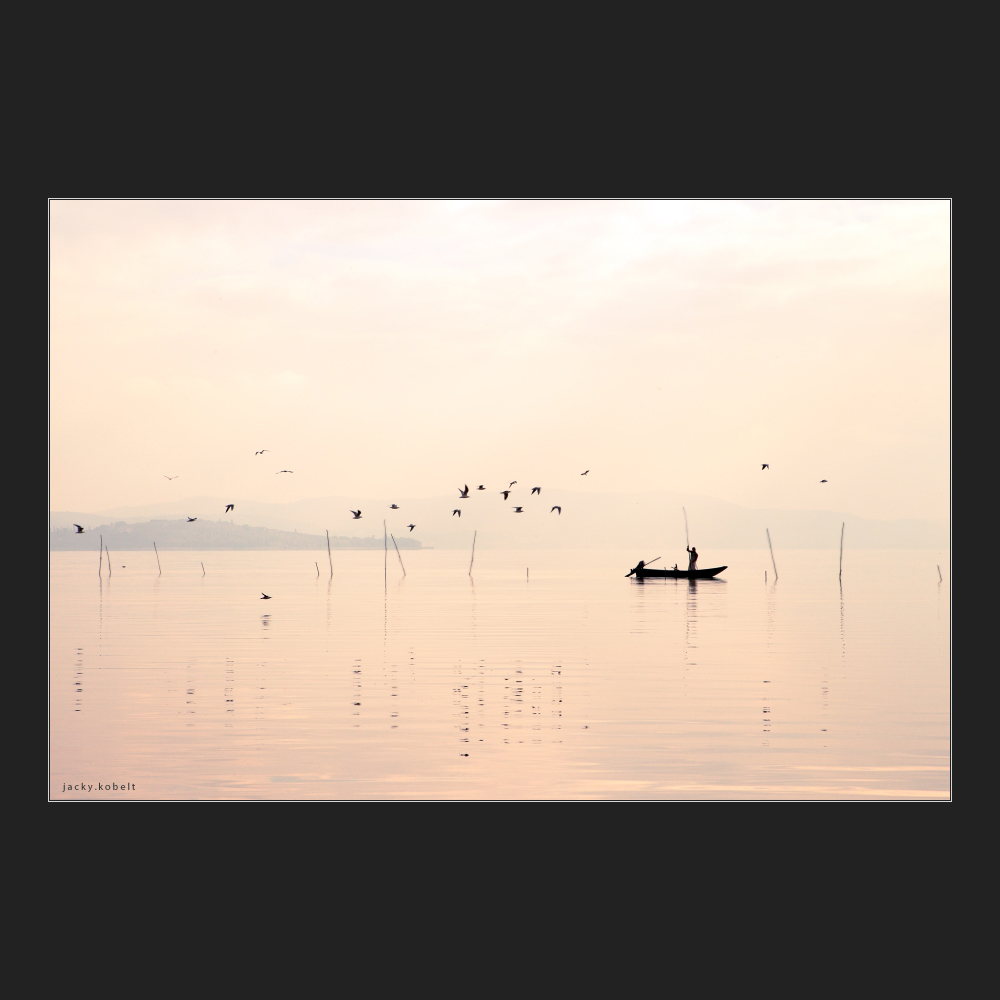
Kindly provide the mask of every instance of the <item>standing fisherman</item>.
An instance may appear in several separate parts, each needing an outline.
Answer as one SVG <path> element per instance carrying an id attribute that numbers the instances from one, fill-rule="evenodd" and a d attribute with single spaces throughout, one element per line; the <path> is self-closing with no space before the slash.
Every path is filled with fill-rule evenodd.
<path id="1" fill-rule="evenodd" d="M 696 547 L 687 547 L 687 551 L 689 554 L 689 563 L 688 570 L 689 572 L 697 569 L 698 554 Z"/>

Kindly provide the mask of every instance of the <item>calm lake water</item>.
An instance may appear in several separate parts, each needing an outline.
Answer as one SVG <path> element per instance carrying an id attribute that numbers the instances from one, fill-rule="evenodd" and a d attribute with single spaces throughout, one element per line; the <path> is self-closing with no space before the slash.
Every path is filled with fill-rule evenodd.
<path id="1" fill-rule="evenodd" d="M 719 580 L 634 582 L 623 575 L 643 552 L 520 552 L 479 550 L 470 580 L 468 552 L 433 550 L 405 552 L 406 578 L 392 549 L 386 576 L 381 551 L 337 552 L 331 581 L 326 552 L 162 552 L 160 577 L 152 551 L 115 554 L 112 577 L 98 580 L 96 553 L 55 552 L 50 555 L 50 798 L 55 799 L 426 799 L 946 799 L 950 797 L 949 573 L 941 554 L 923 551 L 849 551 L 840 590 L 837 551 L 777 551 L 779 580 L 775 583 L 767 550 L 703 554 L 702 565 L 730 564 Z"/>

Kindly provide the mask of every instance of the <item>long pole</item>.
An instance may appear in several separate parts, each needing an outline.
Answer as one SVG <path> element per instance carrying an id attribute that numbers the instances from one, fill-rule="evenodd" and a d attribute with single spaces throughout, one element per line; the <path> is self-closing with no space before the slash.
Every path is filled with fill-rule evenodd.
<path id="1" fill-rule="evenodd" d="M 330 551 L 330 547 L 329 532 L 327 528 L 326 533 L 328 552 L 328 557 L 330 564 L 330 574 L 331 580 L 333 575 L 332 556 Z"/>
<path id="2" fill-rule="evenodd" d="M 159 575 L 162 575 L 162 568 L 161 568 L 158 556 L 158 550 L 156 549 L 155 540 L 154 543 L 154 552 L 156 553 Z"/>
<path id="3" fill-rule="evenodd" d="M 471 572 L 474 560 L 474 556 L 476 537 L 477 532 L 474 530 L 474 536 L 472 548 L 472 555 L 470 561 L 469 573 L 468 574 L 471 578 Z"/>
<path id="4" fill-rule="evenodd" d="M 386 523 L 384 519 L 383 523 L 384 529 L 384 582 L 387 587 L 387 532 Z"/>
<path id="5" fill-rule="evenodd" d="M 103 562 L 103 554 L 104 550 L 103 541 L 103 537 L 101 534 L 100 539 L 99 568 L 99 578 L 102 574 Z"/>
<path id="6" fill-rule="evenodd" d="M 840 568 L 838 576 L 838 579 L 842 579 L 842 568 L 843 550 L 844 528 L 846 524 L 842 523 L 842 529 L 840 545 Z"/>
<path id="7" fill-rule="evenodd" d="M 686 509 L 682 507 L 682 511 L 684 512 L 685 525 L 686 541 L 686 545 L 689 549 L 690 545 L 689 540 L 688 523 L 686 515 Z"/>
<path id="8" fill-rule="evenodd" d="M 399 551 L 393 535 L 390 532 L 390 538 L 393 540 L 395 549 L 396 549 L 399 560 L 404 573 L 404 578 L 406 575 L 405 566 L 403 565 Z"/>
<path id="9" fill-rule="evenodd" d="M 770 529 L 766 529 L 769 547 L 771 555 L 772 561 L 772 565 L 774 569 L 775 577 L 776 582 L 779 576 L 778 575 L 774 558 L 773 552 L 773 548 L 770 537 L 769 530 Z"/>

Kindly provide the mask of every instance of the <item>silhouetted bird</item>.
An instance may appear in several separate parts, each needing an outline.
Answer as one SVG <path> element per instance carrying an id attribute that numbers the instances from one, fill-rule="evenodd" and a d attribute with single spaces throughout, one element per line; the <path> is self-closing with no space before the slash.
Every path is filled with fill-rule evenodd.
<path id="1" fill-rule="evenodd" d="M 399 509 L 397 504 L 391 504 L 390 507 L 390 509 Z"/>
<path id="2" fill-rule="evenodd" d="M 829 482 L 825 479 L 823 479 L 819 482 L 822 483 L 824 483 Z"/>
<path id="3" fill-rule="evenodd" d="M 407 526 L 411 532 L 415 528 L 415 524 L 410 524 Z"/>
<path id="4" fill-rule="evenodd" d="M 509 487 L 511 487 L 517 483 L 517 481 L 514 481 L 509 484 Z"/>
<path id="5" fill-rule="evenodd" d="M 477 490 L 485 490 L 485 486 L 481 484 L 477 488 Z"/>
<path id="6" fill-rule="evenodd" d="M 508 499 L 511 490 L 507 490 L 501 491 L 504 500 Z"/>
<path id="7" fill-rule="evenodd" d="M 275 474 L 288 473 L 292 473 L 293 475 L 293 470 L 279 470 L 279 472 Z"/>
<path id="8" fill-rule="evenodd" d="M 272 599 L 268 594 L 267 596 L 264 592 L 260 592 L 262 593 L 262 597 L 259 599 Z"/>
<path id="9" fill-rule="evenodd" d="M 187 520 L 189 523 L 197 520 L 197 518 L 195 518 L 187 517 Z"/>
<path id="10" fill-rule="evenodd" d="M 517 506 L 513 508 L 513 509 L 515 513 L 519 513 L 523 512 L 523 508 L 521 506 Z"/>
<path id="11" fill-rule="evenodd" d="M 361 517 L 361 513 L 360 509 L 356 511 L 350 511 L 353 515 L 354 519 L 360 519 Z"/>
<path id="12" fill-rule="evenodd" d="M 84 533 L 84 528 L 80 525 L 74 523 L 74 527 L 76 528 L 76 532 L 74 533 Z"/>
<path id="13" fill-rule="evenodd" d="M 171 481 L 176 478 L 179 478 L 179 476 L 176 476 L 172 477 L 164 475 L 164 478 L 166 478 Z"/>
<path id="14" fill-rule="evenodd" d="M 467 484 L 463 488 L 459 488 L 460 498 L 468 498 L 468 492 L 469 488 Z"/>
<path id="15" fill-rule="evenodd" d="M 457 514 L 460 518 L 461 516 L 461 510 L 459 509 L 454 509 L 452 513 L 454 515 L 453 516 Z"/>
<path id="16" fill-rule="evenodd" d="M 269 449 L 262 449 L 259 451 L 255 451 L 255 456 L 263 453 L 269 451 Z"/>
<path id="17" fill-rule="evenodd" d="M 532 488 L 531 495 L 535 495 L 536 493 L 540 495 L 541 488 L 539 487 L 534 487 L 536 488 Z"/>
<path id="18" fill-rule="evenodd" d="M 550 513 L 553 511 L 558 511 L 561 516 L 561 506 L 553 506 L 550 511 Z"/>
<path id="19" fill-rule="evenodd" d="M 761 470 L 769 469 L 769 464 L 767 463 L 763 463 L 761 467 Z"/>
<path id="20" fill-rule="evenodd" d="M 589 472 L 590 471 L 589 469 L 581 473 L 581 476 L 586 476 Z"/>
<path id="21" fill-rule="evenodd" d="M 233 510 L 234 509 L 234 505 L 229 503 L 226 507 L 225 512 L 229 512 Z"/>

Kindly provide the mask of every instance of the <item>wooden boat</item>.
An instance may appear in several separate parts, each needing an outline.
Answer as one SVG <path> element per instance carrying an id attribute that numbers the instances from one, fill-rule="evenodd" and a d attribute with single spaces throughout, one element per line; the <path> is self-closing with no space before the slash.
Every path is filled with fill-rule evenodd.
<path id="1" fill-rule="evenodd" d="M 692 570 L 670 569 L 660 569 L 644 568 L 638 571 L 633 569 L 627 576 L 635 575 L 636 579 L 649 578 L 701 579 L 709 579 L 713 578 L 727 568 L 727 565 L 718 567 Z"/>

